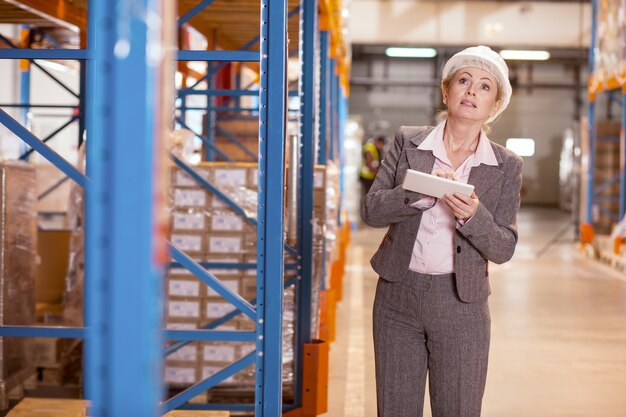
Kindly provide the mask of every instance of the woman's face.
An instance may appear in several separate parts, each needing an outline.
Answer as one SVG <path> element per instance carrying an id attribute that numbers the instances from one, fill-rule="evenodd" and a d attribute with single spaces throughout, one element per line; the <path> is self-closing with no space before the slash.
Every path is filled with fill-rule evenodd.
<path id="1" fill-rule="evenodd" d="M 498 107 L 499 103 L 496 102 L 498 87 L 495 77 L 485 70 L 473 67 L 465 67 L 456 71 L 448 87 L 446 92 L 443 88 L 444 104 L 447 105 L 450 118 L 458 118 L 484 122 L 495 113 Z"/>

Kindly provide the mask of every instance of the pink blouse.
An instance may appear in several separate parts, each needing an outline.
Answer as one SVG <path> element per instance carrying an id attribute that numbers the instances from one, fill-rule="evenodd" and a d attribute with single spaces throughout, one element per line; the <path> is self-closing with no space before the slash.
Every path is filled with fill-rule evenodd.
<path id="1" fill-rule="evenodd" d="M 437 200 L 433 207 L 423 212 L 409 267 L 411 270 L 426 274 L 446 274 L 454 272 L 454 235 L 457 224 L 457 220 L 447 206 L 442 200 Z M 454 171 L 460 182 L 467 183 L 472 168 L 483 164 L 497 166 L 497 161 L 489 140 L 485 133 L 481 131 L 479 142 L 475 153 L 469 156 L 455 172 L 446 153 L 443 138 L 445 121 L 436 126 L 433 130 L 417 148 L 421 150 L 430 150 L 435 157 L 435 161 L 432 172 L 439 170 L 448 172 Z M 434 197 L 424 197 L 412 205 L 420 209 L 433 205 Z"/>

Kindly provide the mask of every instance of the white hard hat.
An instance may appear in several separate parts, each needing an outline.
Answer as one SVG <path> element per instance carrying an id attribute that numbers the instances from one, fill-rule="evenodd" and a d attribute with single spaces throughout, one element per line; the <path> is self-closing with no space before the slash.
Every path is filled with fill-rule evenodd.
<path id="1" fill-rule="evenodd" d="M 502 91 L 502 97 L 500 106 L 494 115 L 487 120 L 488 123 L 496 119 L 505 109 L 508 105 L 512 94 L 512 88 L 509 79 L 509 70 L 503 58 L 489 47 L 481 45 L 467 48 L 451 57 L 446 63 L 443 70 L 442 76 L 444 80 L 451 74 L 455 73 L 459 69 L 467 67 L 475 67 L 485 70 L 495 77 Z"/>

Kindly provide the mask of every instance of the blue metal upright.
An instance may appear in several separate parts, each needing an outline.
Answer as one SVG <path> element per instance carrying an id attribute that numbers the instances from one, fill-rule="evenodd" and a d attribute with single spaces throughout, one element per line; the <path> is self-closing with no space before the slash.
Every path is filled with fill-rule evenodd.
<path id="1" fill-rule="evenodd" d="M 320 89 L 319 112 L 320 120 L 318 157 L 317 158 L 319 164 L 326 164 L 328 149 L 328 134 L 330 130 L 328 126 L 329 115 L 330 85 L 330 64 L 329 51 L 330 33 L 323 29 L 320 33 Z"/>
<path id="2" fill-rule="evenodd" d="M 595 101 L 590 100 L 589 102 L 588 115 L 589 151 L 587 187 L 586 210 L 586 220 L 589 225 L 591 225 L 593 221 L 592 209 L 593 207 L 594 191 L 593 187 L 594 183 L 594 177 L 593 173 L 595 164 Z M 596 0 L 592 0 L 592 17 L 591 42 L 589 52 L 589 75 L 593 74 L 594 70 L 594 54 L 596 41 L 597 9 L 598 5 Z"/>
<path id="3" fill-rule="evenodd" d="M 171 23 L 164 20 L 155 25 L 154 17 L 160 16 L 162 8 L 161 0 L 90 1 L 89 16 L 89 49 L 93 60 L 88 67 L 88 163 L 92 184 L 87 191 L 86 236 L 86 283 L 85 298 L 87 330 L 86 347 L 86 395 L 92 402 L 92 416 L 97 417 L 128 416 L 157 417 L 162 396 L 162 338 L 160 333 L 162 309 L 161 281 L 166 241 L 156 233 L 160 197 L 156 190 L 161 156 L 160 93 L 160 69 L 163 57 L 162 28 Z"/>
<path id="4" fill-rule="evenodd" d="M 299 85 L 300 107 L 300 141 L 301 145 L 298 217 L 298 246 L 300 254 L 300 280 L 297 287 L 297 313 L 295 363 L 295 405 L 299 407 L 301 400 L 302 370 L 302 348 L 304 344 L 312 341 L 312 329 L 313 315 L 318 313 L 313 310 L 313 239 L 313 183 L 317 136 L 315 130 L 317 116 L 316 111 L 315 79 L 318 15 L 318 0 L 301 0 L 300 7 L 300 74 Z"/>
<path id="5" fill-rule="evenodd" d="M 259 176 L 257 244 L 257 312 L 256 329 L 257 333 L 255 403 L 255 416 L 272 417 L 280 416 L 282 412 L 282 328 L 283 282 L 284 180 L 286 122 L 287 108 L 286 93 L 287 83 L 287 1 L 261 0 L 260 79 Z"/>

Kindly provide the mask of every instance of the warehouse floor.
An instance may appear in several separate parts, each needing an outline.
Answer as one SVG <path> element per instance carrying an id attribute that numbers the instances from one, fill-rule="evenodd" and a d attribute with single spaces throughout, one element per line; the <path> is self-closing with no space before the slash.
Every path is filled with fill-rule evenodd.
<path id="1" fill-rule="evenodd" d="M 598 262 L 586 258 L 578 252 L 572 233 L 567 233 L 538 258 L 537 253 L 561 231 L 570 220 L 569 215 L 553 209 L 537 208 L 523 208 L 518 218 L 520 239 L 512 262 L 500 266 L 490 265 L 492 292 L 490 303 L 492 319 L 492 339 L 487 387 L 483 403 L 483 417 L 590 417 L 610 417 L 626 415 L 626 284 L 626 276 Z M 348 250 L 343 299 L 337 309 L 337 340 L 331 346 L 329 402 L 327 417 L 375 417 L 376 413 L 371 311 L 377 278 L 367 263 L 384 234 L 384 230 L 364 227 L 352 232 L 352 242 Z M 428 405 L 424 416 L 431 416 Z"/>

